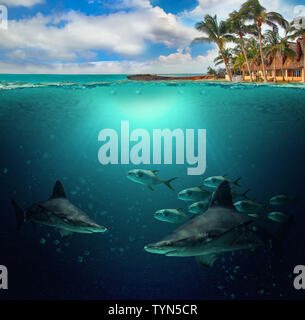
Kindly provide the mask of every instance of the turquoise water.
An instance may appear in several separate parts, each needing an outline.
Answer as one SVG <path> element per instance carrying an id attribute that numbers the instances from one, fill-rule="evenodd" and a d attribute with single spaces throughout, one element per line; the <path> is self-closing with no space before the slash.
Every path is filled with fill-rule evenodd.
<path id="1" fill-rule="evenodd" d="M 257 85 L 214 82 L 131 82 L 123 75 L 95 76 L 27 75 L 0 75 L 0 163 L 2 219 L 0 232 L 7 233 L 3 246 L 0 264 L 6 264 L 13 275 L 10 284 L 9 297 L 13 298 L 142 299 L 212 299 L 299 298 L 302 294 L 293 289 L 293 267 L 304 262 L 304 220 L 305 132 L 305 85 Z M 176 226 L 154 219 L 153 212 L 163 208 L 181 208 L 186 211 L 189 204 L 177 199 L 177 193 L 185 188 L 201 185 L 204 177 L 225 174 L 232 179 L 242 176 L 242 190 L 251 189 L 249 196 L 262 204 L 275 194 L 286 193 L 300 198 L 288 206 L 280 209 L 295 216 L 295 221 L 284 243 L 283 255 L 281 259 L 268 250 L 227 254 L 215 263 L 213 270 L 202 268 L 191 258 L 166 257 L 147 253 L 142 249 L 146 244 L 159 240 L 173 230 Z M 129 120 L 131 130 L 143 127 L 151 133 L 153 129 L 207 129 L 207 168 L 203 176 L 187 176 L 186 169 L 189 165 L 101 165 L 98 160 L 98 151 L 102 144 L 98 140 L 99 131 L 108 127 L 120 132 L 121 120 Z M 56 231 L 46 227 L 39 227 L 35 230 L 29 225 L 16 234 L 15 219 L 9 200 L 13 197 L 24 207 L 49 197 L 56 180 L 62 180 L 70 201 L 80 207 L 99 223 L 110 230 L 104 235 L 75 235 L 71 238 L 62 240 Z M 173 183 L 175 193 L 161 184 L 152 192 L 146 187 L 126 179 L 126 171 L 135 168 L 158 170 L 162 178 L 180 177 Z M 41 245 L 42 238 L 47 241 Z"/>

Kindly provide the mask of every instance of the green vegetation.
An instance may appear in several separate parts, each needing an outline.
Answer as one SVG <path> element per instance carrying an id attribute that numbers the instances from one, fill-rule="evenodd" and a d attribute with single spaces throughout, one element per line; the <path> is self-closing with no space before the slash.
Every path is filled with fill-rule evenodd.
<path id="1" fill-rule="evenodd" d="M 229 80 L 232 81 L 232 75 L 240 75 L 245 70 L 250 77 L 250 81 L 268 81 L 266 66 L 270 66 L 273 61 L 273 81 L 277 82 L 276 75 L 276 70 L 281 68 L 282 80 L 285 81 L 285 76 L 283 68 L 287 58 L 294 60 L 296 55 L 295 51 L 291 48 L 291 41 L 301 38 L 302 51 L 305 52 L 305 29 L 300 29 L 296 28 L 293 22 L 289 23 L 282 15 L 276 12 L 267 12 L 265 8 L 260 4 L 259 0 L 249 0 L 242 4 L 238 11 L 234 10 L 225 21 L 219 21 L 216 16 L 206 15 L 202 21 L 196 23 L 195 28 L 204 33 L 204 36 L 196 38 L 193 42 L 204 42 L 215 43 L 219 51 L 219 55 L 214 61 L 215 67 L 224 64 Z M 286 36 L 282 38 L 279 33 L 279 28 L 284 29 Z M 217 74 L 215 69 L 209 68 L 209 74 Z M 271 28 L 263 33 L 262 28 L 263 26 Z M 228 46 L 229 43 L 235 44 L 235 47 Z M 304 62 L 305 67 L 305 56 L 303 53 Z M 252 78 L 254 73 L 255 79 Z M 281 61 L 279 64 L 279 57 Z"/>

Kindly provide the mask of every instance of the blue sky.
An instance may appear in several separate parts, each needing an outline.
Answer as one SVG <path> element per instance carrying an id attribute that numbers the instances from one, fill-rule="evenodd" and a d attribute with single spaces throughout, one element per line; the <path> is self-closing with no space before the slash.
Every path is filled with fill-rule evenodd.
<path id="1" fill-rule="evenodd" d="M 139 73 L 143 72 L 160 73 L 203 73 L 209 65 L 213 65 L 213 59 L 218 55 L 217 50 L 213 44 L 197 45 L 191 45 L 192 39 L 200 34 L 194 28 L 194 24 L 206 14 L 217 14 L 220 19 L 225 19 L 229 12 L 240 7 L 242 0 L 111 0 L 0 0 L 0 4 L 7 7 L 9 20 L 7 29 L 0 29 L 0 72 L 7 73 Z M 261 0 L 262 4 L 270 11 L 277 11 L 281 13 L 289 20 L 293 19 L 296 5 L 302 5 L 300 0 Z"/>

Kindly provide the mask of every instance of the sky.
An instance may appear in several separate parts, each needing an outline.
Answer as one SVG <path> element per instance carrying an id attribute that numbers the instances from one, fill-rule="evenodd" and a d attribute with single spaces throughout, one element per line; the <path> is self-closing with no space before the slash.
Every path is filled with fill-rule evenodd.
<path id="1" fill-rule="evenodd" d="M 83 0 L 0 0 L 0 5 L 4 6 L 2 13 L 7 9 L 8 17 L 7 29 L 2 27 L 0 19 L 0 73 L 83 74 L 119 74 L 152 73 L 166 74 L 171 73 L 205 73 L 208 66 L 213 66 L 213 60 L 219 54 L 214 44 L 190 44 L 194 38 L 203 35 L 194 28 L 195 23 L 202 20 L 205 14 L 217 14 L 219 20 L 226 19 L 230 12 L 239 9 L 244 0 Z M 289 21 L 304 11 L 300 0 L 261 0 L 262 5 L 266 7 L 268 11 L 278 11 Z"/>

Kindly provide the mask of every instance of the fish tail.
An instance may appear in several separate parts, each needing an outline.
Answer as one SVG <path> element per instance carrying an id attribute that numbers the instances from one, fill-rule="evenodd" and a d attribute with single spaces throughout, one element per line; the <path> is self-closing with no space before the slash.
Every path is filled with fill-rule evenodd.
<path id="1" fill-rule="evenodd" d="M 248 198 L 247 193 L 251 191 L 251 189 L 247 189 L 246 191 L 241 194 L 241 197 L 242 195 L 245 199 L 249 200 L 249 196 Z"/>
<path id="2" fill-rule="evenodd" d="M 242 176 L 241 176 L 238 178 L 233 182 L 236 186 L 241 187 L 242 187 L 239 183 L 239 182 L 242 178 Z"/>
<path id="3" fill-rule="evenodd" d="M 24 212 L 21 208 L 16 202 L 13 198 L 11 201 L 11 203 L 13 206 L 17 221 L 17 229 L 19 230 L 25 223 L 25 219 Z"/>
<path id="4" fill-rule="evenodd" d="M 166 181 L 164 181 L 164 184 L 169 188 L 174 191 L 176 190 L 170 185 L 170 183 L 178 178 L 179 177 L 175 177 Z"/>

